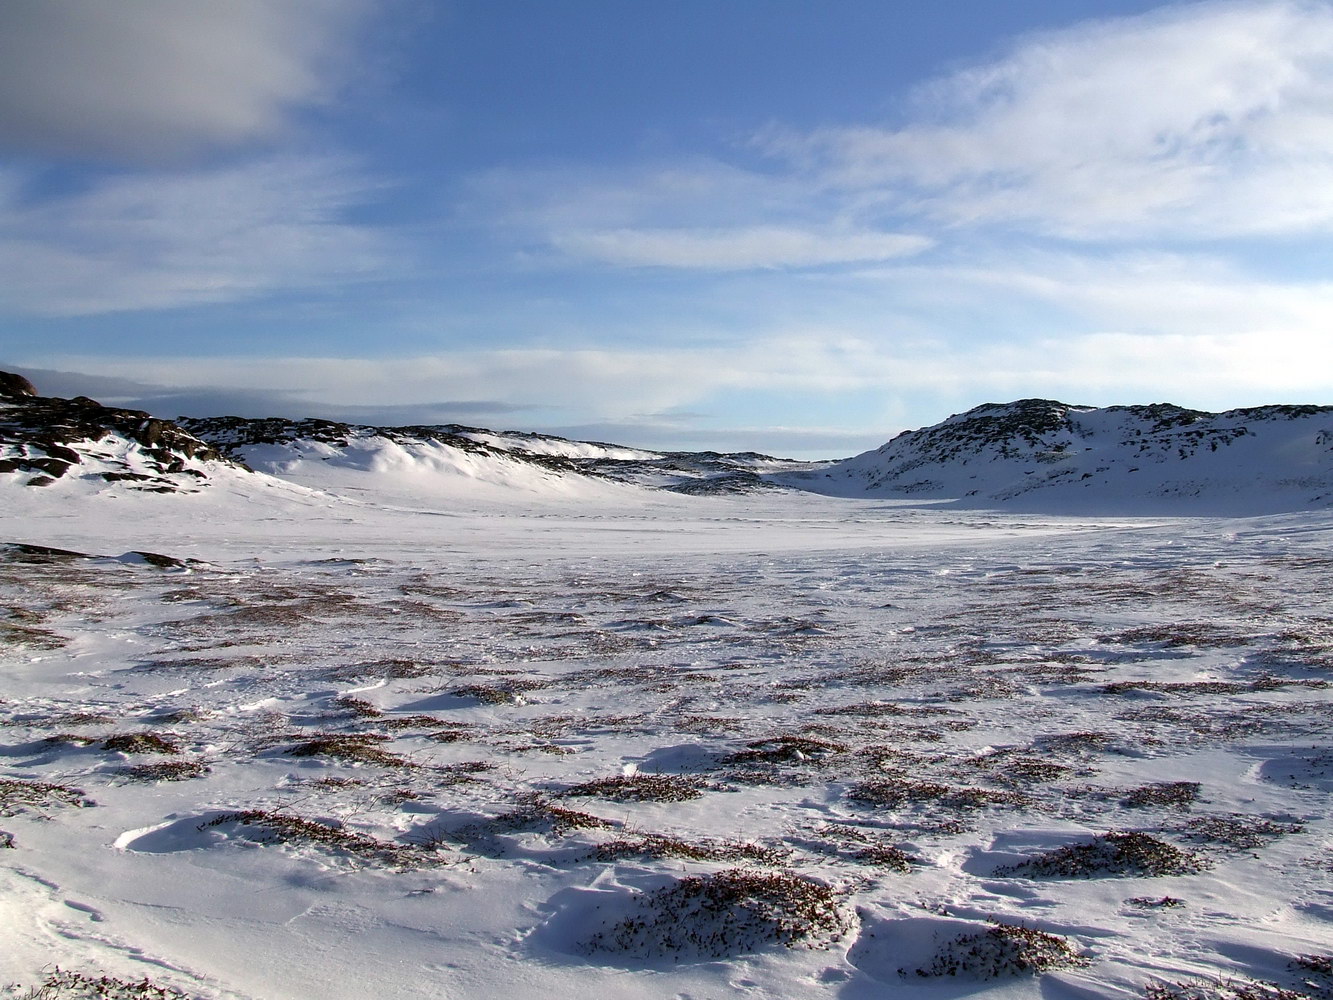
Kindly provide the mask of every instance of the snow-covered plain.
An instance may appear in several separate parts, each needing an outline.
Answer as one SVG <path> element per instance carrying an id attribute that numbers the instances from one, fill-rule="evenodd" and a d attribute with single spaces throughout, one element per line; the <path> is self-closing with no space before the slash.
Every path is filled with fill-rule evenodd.
<path id="1" fill-rule="evenodd" d="M 5 488 L 0 538 L 96 555 L 97 559 L 0 549 L 0 827 L 13 841 L 0 855 L 0 981 L 36 986 L 51 966 L 161 984 L 198 997 L 294 998 L 439 997 L 795 998 L 1140 996 L 1147 983 L 1230 977 L 1328 995 L 1319 957 L 1333 952 L 1333 697 L 1333 513 L 1239 518 L 1062 517 L 780 492 L 693 498 L 616 483 L 566 481 L 558 491 L 513 490 L 457 477 L 447 489 L 408 470 L 329 470 L 305 485 L 220 468 L 199 492 L 156 495 L 68 476 L 48 488 Z M 156 566 L 134 550 L 199 562 Z"/>

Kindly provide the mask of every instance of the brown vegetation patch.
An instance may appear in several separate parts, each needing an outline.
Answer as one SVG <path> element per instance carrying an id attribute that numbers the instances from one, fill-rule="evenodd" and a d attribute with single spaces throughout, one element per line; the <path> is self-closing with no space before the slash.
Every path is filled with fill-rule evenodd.
<path id="1" fill-rule="evenodd" d="M 1150 783 L 1130 790 L 1122 800 L 1122 804 L 1129 808 L 1160 807 L 1188 808 L 1197 801 L 1202 787 L 1200 783 L 1188 781 Z"/>
<path id="2" fill-rule="evenodd" d="M 700 861 L 732 862 L 747 861 L 772 866 L 784 865 L 790 856 L 788 851 L 744 841 L 712 840 L 687 841 L 661 834 L 642 834 L 632 837 L 608 841 L 597 846 L 590 856 L 599 861 L 610 862 L 629 857 L 658 858 L 672 858 Z"/>
<path id="3" fill-rule="evenodd" d="M 852 927 L 851 919 L 839 905 L 837 894 L 827 885 L 784 873 L 759 873 L 732 868 L 709 875 L 679 879 L 672 885 L 638 896 L 636 914 L 594 935 L 585 945 L 589 952 L 614 952 L 648 960 L 723 958 L 747 953 L 771 944 L 794 947 L 825 947 L 843 937 Z"/>
<path id="4" fill-rule="evenodd" d="M 1000 877 L 1055 878 L 1093 878 L 1127 876 L 1153 877 L 1194 874 L 1206 867 L 1198 855 L 1183 850 L 1141 831 L 1124 832 L 1110 832 L 1097 836 L 1086 842 L 1069 845 L 1046 852 L 1016 865 L 999 868 L 994 874 Z"/>
<path id="5" fill-rule="evenodd" d="M 128 733 L 116 735 L 106 739 L 101 746 L 104 751 L 132 754 L 146 753 L 177 754 L 181 752 L 179 745 L 163 736 L 152 733 Z"/>
<path id="6" fill-rule="evenodd" d="M 85 807 L 95 805 L 92 801 L 84 797 L 84 791 L 62 785 L 43 782 L 0 778 L 0 816 L 14 816 L 28 808 L 51 806 L 62 806 Z"/>
<path id="7" fill-rule="evenodd" d="M 916 970 L 917 975 L 923 977 L 939 977 L 944 976 L 989 979 L 1005 976 L 1040 973 L 1056 969 L 1086 966 L 1091 963 L 1079 954 L 1066 938 L 1025 926 L 994 922 L 984 932 L 959 937 L 948 943 L 936 954 L 929 965 Z"/>
<path id="8" fill-rule="evenodd" d="M 929 803 L 960 810 L 977 809 L 995 805 L 1021 805 L 1028 801 L 1026 797 L 1015 792 L 969 787 L 957 787 L 935 782 L 910 780 L 904 777 L 889 776 L 857 782 L 848 788 L 848 798 L 855 802 L 889 808 L 898 808 L 912 804 Z"/>
<path id="9" fill-rule="evenodd" d="M 686 776 L 636 773 L 591 780 L 563 789 L 558 794 L 565 797 L 582 796 L 598 797 L 622 802 L 637 801 L 684 801 L 701 797 L 708 785 L 699 779 Z"/>
<path id="10" fill-rule="evenodd" d="M 380 748 L 379 744 L 388 740 L 387 736 L 379 734 L 320 734 L 309 740 L 297 744 L 286 751 L 288 755 L 299 757 L 329 757 L 352 763 L 362 763 L 390 767 L 416 767 L 414 763 Z"/>
<path id="11" fill-rule="evenodd" d="M 123 769 L 120 773 L 133 781 L 182 781 L 204 776 L 210 772 L 210 768 L 201 762 L 193 761 L 167 761 L 138 765 Z"/>

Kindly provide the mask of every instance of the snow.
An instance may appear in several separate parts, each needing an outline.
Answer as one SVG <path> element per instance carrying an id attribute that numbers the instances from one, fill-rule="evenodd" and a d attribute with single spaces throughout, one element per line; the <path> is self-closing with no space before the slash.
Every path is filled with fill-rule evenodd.
<path id="1" fill-rule="evenodd" d="M 1294 958 L 1333 952 L 1333 747 L 1332 512 L 1320 510 L 1239 517 L 1142 515 L 1141 493 L 1115 494 L 1123 508 L 1075 516 L 791 492 L 693 498 L 516 465 L 503 475 L 427 448 L 375 442 L 326 462 L 309 447 L 248 456 L 283 479 L 213 464 L 195 492 L 149 494 L 73 472 L 42 489 L 0 475 L 0 538 L 88 553 L 81 559 L 0 549 L 0 821 L 15 846 L 0 850 L 0 981 L 36 985 L 50 965 L 171 986 L 192 996 L 261 998 L 468 997 L 1126 997 L 1151 981 L 1223 976 L 1295 984 Z M 690 879 L 732 870 L 795 875 L 833 889 L 844 917 L 789 947 L 750 931 L 710 952 L 637 931 L 622 952 L 597 944 Z M 1012 876 L 1004 869 L 1112 831 L 1141 831 L 1201 858 L 1199 871 L 1156 877 L 1092 869 L 1083 877 Z M 995 968 L 1014 964 L 988 920 L 1056 935 L 1081 962 L 992 978 L 917 975 L 983 941 Z M 610 791 L 637 777 L 664 777 L 681 795 L 647 800 Z M 155 734 L 177 753 L 108 748 L 109 739 Z M 128 555 L 138 551 L 199 561 L 164 567 Z M 1157 794 L 1175 782 L 1198 782 L 1196 797 Z M 1240 849 L 1218 838 L 1236 828 L 1259 837 Z M 905 872 L 882 862 L 891 847 L 912 859 Z M 864 782 L 879 782 L 880 804 L 852 794 Z"/>
<path id="2" fill-rule="evenodd" d="M 547 436 L 474 430 L 461 432 L 461 436 L 500 450 L 515 451 L 530 454 L 579 459 L 608 459 L 616 461 L 649 461 L 661 458 L 661 453 L 601 443 L 576 441 Z"/>

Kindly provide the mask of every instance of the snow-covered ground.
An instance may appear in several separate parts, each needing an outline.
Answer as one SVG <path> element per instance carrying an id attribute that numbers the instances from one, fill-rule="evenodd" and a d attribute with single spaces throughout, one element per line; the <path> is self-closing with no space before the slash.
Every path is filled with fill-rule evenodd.
<path id="1" fill-rule="evenodd" d="M 0 825 L 13 849 L 0 849 L 0 981 L 36 986 L 51 966 L 172 987 L 192 996 L 262 998 L 531 997 L 1110 997 L 1139 995 L 1147 984 L 1232 976 L 1328 995 L 1319 957 L 1333 953 L 1333 696 L 1333 513 L 1226 519 L 1026 516 L 786 492 L 697 498 L 591 481 L 543 493 L 483 483 L 421 491 L 407 468 L 375 477 L 295 483 L 223 469 L 200 492 L 160 495 L 74 481 L 4 491 L 0 538 L 96 555 L 97 559 L 0 549 Z M 159 566 L 134 550 L 199 561 Z"/>

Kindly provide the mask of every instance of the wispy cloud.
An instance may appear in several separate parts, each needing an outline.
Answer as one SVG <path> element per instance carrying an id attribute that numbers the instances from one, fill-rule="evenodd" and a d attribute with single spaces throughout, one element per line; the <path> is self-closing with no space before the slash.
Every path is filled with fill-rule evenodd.
<path id="1" fill-rule="evenodd" d="M 329 101 L 356 64 L 348 49 L 370 6 L 366 0 L 227 0 L 134 0 L 130 2 L 86 2 L 82 0 L 13 0 L 0 5 L 0 144 L 12 150 L 115 156 L 138 162 L 268 138 L 287 127 L 293 109 Z"/>
<path id="2" fill-rule="evenodd" d="M 934 82 L 919 93 L 916 120 L 900 127 L 835 127 L 804 135 L 768 135 L 766 149 L 797 164 L 818 184 L 841 191 L 865 206 L 959 225 L 1003 223 L 1041 233 L 1081 239 L 1148 237 L 1207 239 L 1237 235 L 1327 232 L 1333 224 L 1333 6 L 1311 0 L 1243 0 L 1172 7 L 1143 16 L 1089 24 L 1024 39 L 1003 58 Z"/>
<path id="3" fill-rule="evenodd" d="M 287 157 L 186 173 L 139 173 L 102 178 L 80 193 L 41 199 L 24 199 L 20 182 L 0 183 L 0 302 L 13 311 L 35 315 L 70 316 L 248 300 L 281 289 L 322 287 L 372 274 L 387 261 L 388 251 L 374 229 L 346 222 L 347 212 L 368 199 L 377 187 L 344 159 Z"/>
<path id="4" fill-rule="evenodd" d="M 569 254 L 615 265 L 718 270 L 744 270 L 768 268 L 791 268 L 878 261 L 914 255 L 930 247 L 934 241 L 917 235 L 864 231 L 822 231 L 776 226 L 751 226 L 731 229 L 627 229 L 561 234 L 554 238 L 555 247 Z"/>

